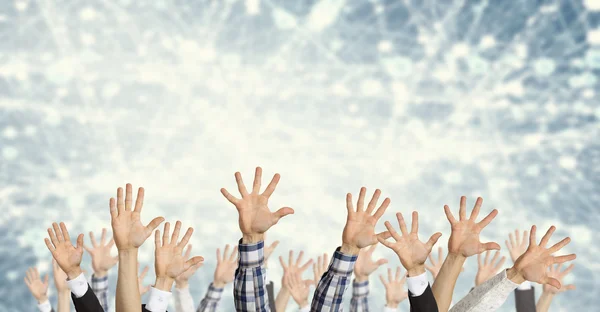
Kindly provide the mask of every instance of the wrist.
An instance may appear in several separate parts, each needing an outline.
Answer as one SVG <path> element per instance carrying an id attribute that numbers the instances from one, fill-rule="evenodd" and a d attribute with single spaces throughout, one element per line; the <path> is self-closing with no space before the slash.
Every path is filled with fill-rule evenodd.
<path id="1" fill-rule="evenodd" d="M 190 283 L 186 280 L 187 281 L 182 281 L 176 280 L 175 283 L 175 287 L 178 289 L 183 289 L 188 288 L 189 284 Z"/>
<path id="2" fill-rule="evenodd" d="M 80 267 L 81 266 L 76 266 L 78 267 L 73 268 L 67 272 L 64 272 L 67 274 L 68 280 L 72 280 L 76 278 L 83 273 L 83 272 Z"/>
<path id="3" fill-rule="evenodd" d="M 513 266 L 514 267 L 512 267 L 506 271 L 507 278 L 513 282 L 513 283 L 520 284 L 526 281 L 522 274 Z"/>
<path id="4" fill-rule="evenodd" d="M 309 300 L 306 299 L 302 300 L 302 301 L 298 303 L 300 309 L 301 309 L 308 306 L 309 304 L 308 305 L 308 301 Z"/>
<path id="5" fill-rule="evenodd" d="M 134 249 L 119 249 L 118 251 L 118 255 L 119 259 L 131 257 L 136 257 L 136 261 L 137 259 L 138 253 L 138 249 L 136 248 L 132 248 Z"/>
<path id="6" fill-rule="evenodd" d="M 542 291 L 541 297 L 547 298 L 549 299 L 553 298 L 555 294 L 549 291 Z"/>
<path id="7" fill-rule="evenodd" d="M 242 243 L 245 244 L 254 244 L 264 240 L 264 232 L 263 234 L 255 233 L 248 234 L 244 233 L 242 239 Z"/>
<path id="8" fill-rule="evenodd" d="M 369 276 L 367 275 L 359 275 L 355 274 L 355 281 L 359 283 L 367 281 L 369 278 Z"/>
<path id="9" fill-rule="evenodd" d="M 218 288 L 225 288 L 223 287 L 227 284 L 226 283 L 222 281 L 214 280 L 212 284 L 213 284 L 213 287 Z"/>
<path id="10" fill-rule="evenodd" d="M 108 271 L 94 271 L 94 276 L 98 278 L 100 278 L 104 277 L 108 275 Z"/>
<path id="11" fill-rule="evenodd" d="M 412 277 L 420 275 L 424 273 L 425 273 L 425 268 L 423 264 L 416 266 L 406 270 L 409 277 Z"/>
<path id="12" fill-rule="evenodd" d="M 164 291 L 171 292 L 172 286 L 174 282 L 174 279 L 165 276 L 163 277 L 157 277 L 156 280 L 154 287 L 155 288 Z"/>
<path id="13" fill-rule="evenodd" d="M 394 302 L 386 302 L 386 307 L 392 309 L 397 309 L 399 304 L 400 303 Z"/>
<path id="14" fill-rule="evenodd" d="M 48 301 L 49 301 L 49 299 L 47 295 L 44 295 L 38 298 L 36 298 L 36 299 L 39 305 L 40 304 L 44 303 Z"/>
<path id="15" fill-rule="evenodd" d="M 343 243 L 340 249 L 340 252 L 347 255 L 358 255 L 358 254 L 360 250 L 361 249 L 356 246 L 344 243 Z"/>

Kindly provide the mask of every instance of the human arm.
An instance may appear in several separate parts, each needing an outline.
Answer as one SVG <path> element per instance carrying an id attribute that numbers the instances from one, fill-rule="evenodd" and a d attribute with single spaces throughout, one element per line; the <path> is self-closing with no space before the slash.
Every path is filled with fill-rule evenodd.
<path id="1" fill-rule="evenodd" d="M 44 277 L 43 282 L 38 271 L 36 267 L 31 267 L 26 271 L 26 275 L 24 281 L 26 285 L 30 291 L 32 295 L 36 300 L 38 304 L 38 309 L 42 312 L 50 312 L 52 309 L 48 297 L 48 288 L 49 284 L 48 280 L 49 278 L 47 274 Z"/>
<path id="2" fill-rule="evenodd" d="M 375 244 L 369 247 L 361 249 L 358 256 L 354 269 L 355 278 L 352 285 L 352 296 L 350 304 L 350 311 L 353 312 L 361 311 L 365 312 L 369 311 L 368 301 L 369 289 L 369 276 L 382 265 L 388 262 L 386 259 L 379 259 L 376 261 L 372 259 L 372 256 L 377 244 Z"/>
<path id="3" fill-rule="evenodd" d="M 92 259 L 92 264 L 93 272 L 91 286 L 93 291 L 97 297 L 105 311 L 108 311 L 108 272 L 118 261 L 118 257 L 111 256 L 110 251 L 114 244 L 114 239 L 111 238 L 107 244 L 106 239 L 107 230 L 103 227 L 101 236 L 100 243 L 97 242 L 93 232 L 89 232 L 90 239 L 92 246 L 90 247 L 84 244 L 84 248 L 90 255 Z"/>
<path id="4" fill-rule="evenodd" d="M 499 259 L 500 251 L 496 251 L 493 258 L 489 260 L 490 251 L 486 251 L 484 259 L 483 260 L 481 254 L 477 254 L 478 264 L 478 269 L 475 280 L 475 286 L 480 285 L 497 274 L 501 270 L 506 259 L 504 256 Z"/>
<path id="5" fill-rule="evenodd" d="M 530 282 L 526 281 L 517 287 L 514 292 L 515 296 L 515 304 L 517 312 L 536 312 L 535 291 Z M 509 232 L 509 240 L 505 241 L 508 251 L 513 263 L 528 249 L 528 231 L 523 231 L 522 238 L 520 230 L 515 230 L 514 235 Z"/>
<path id="6" fill-rule="evenodd" d="M 181 274 L 175 278 L 175 287 L 173 291 L 173 297 L 175 306 L 175 310 L 179 312 L 194 312 L 195 308 L 193 299 L 189 289 L 189 279 L 203 263 L 199 263 L 198 265 L 194 265 L 189 268 Z M 189 259 L 192 248 L 191 244 L 187 246 L 184 257 L 185 260 Z"/>
<path id="7" fill-rule="evenodd" d="M 560 289 L 548 284 L 544 284 L 542 294 L 536 306 L 537 312 L 547 312 L 555 295 L 570 290 L 576 289 L 576 286 L 572 284 L 566 285 L 561 285 Z M 562 264 L 557 264 L 553 266 L 549 266 L 547 276 L 557 279 L 561 284 L 563 279 L 573 268 L 574 264 L 569 265 L 565 270 L 561 271 Z"/>
<path id="8" fill-rule="evenodd" d="M 293 297 L 292 291 L 290 288 L 291 285 L 295 286 L 296 297 L 300 296 L 301 298 L 305 288 L 300 286 L 305 282 L 299 284 L 289 282 L 292 278 L 296 281 L 302 281 L 302 274 L 313 262 L 312 258 L 303 264 L 301 263 L 303 258 L 304 252 L 300 251 L 296 260 L 294 261 L 294 251 L 290 249 L 289 254 L 288 264 L 285 263 L 283 257 L 279 256 L 279 261 L 283 269 L 283 275 L 280 290 L 275 300 L 276 311 L 285 311 L 290 298 Z M 302 300 L 298 299 L 294 299 L 298 304 L 303 304 Z M 307 303 L 305 306 L 301 306 L 300 308 L 304 308 L 308 306 Z M 300 303 L 297 301 L 300 300 Z"/>
<path id="9" fill-rule="evenodd" d="M 388 272 L 387 274 L 388 278 L 386 282 L 383 275 L 378 276 L 383 284 L 386 291 L 386 304 L 385 306 L 386 310 L 397 310 L 399 303 L 408 298 L 408 293 L 404 289 L 404 285 L 406 281 L 406 277 L 401 277 L 400 267 L 398 266 L 394 277 L 392 277 L 392 269 L 388 267 Z"/>
<path id="10" fill-rule="evenodd" d="M 310 279 L 302 280 L 302 274 L 298 272 L 293 273 L 295 274 L 290 274 L 285 280 L 285 286 L 289 291 L 292 297 L 297 304 L 300 311 L 305 311 L 309 309 L 308 297 L 310 290 L 310 286 L 314 284 L 314 280 Z M 285 311 L 284 309 L 279 311 Z"/>
<path id="11" fill-rule="evenodd" d="M 222 255 L 219 247 L 216 251 L 217 257 L 217 265 L 214 272 L 213 282 L 209 286 L 205 296 L 201 301 L 197 310 L 199 312 L 211 311 L 212 312 L 216 311 L 217 306 L 222 296 L 223 290 L 225 286 L 234 280 L 235 272 L 238 266 L 238 248 L 236 245 L 231 252 L 229 253 L 230 245 L 226 245 Z"/>

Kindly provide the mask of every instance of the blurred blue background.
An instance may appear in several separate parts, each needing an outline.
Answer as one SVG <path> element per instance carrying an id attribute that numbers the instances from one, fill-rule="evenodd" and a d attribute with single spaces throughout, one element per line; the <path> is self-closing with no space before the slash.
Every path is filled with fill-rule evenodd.
<path id="1" fill-rule="evenodd" d="M 206 265 L 197 272 L 190 288 L 198 304 L 213 276 L 216 248 L 238 240 L 237 211 L 218 192 L 222 186 L 235 191 L 233 173 L 239 170 L 250 181 L 255 165 L 263 166 L 265 180 L 277 171 L 283 175 L 271 207 L 291 206 L 297 211 L 269 232 L 268 239 L 281 241 L 270 262 L 268 276 L 279 290 L 282 269 L 275 257 L 300 248 L 313 258 L 340 245 L 345 216 L 345 194 L 366 186 L 371 193 L 377 187 L 393 200 L 383 220 L 393 220 L 395 212 L 419 211 L 423 239 L 437 231 L 445 233 L 439 244 L 445 246 L 450 228 L 442 209 L 446 203 L 456 212 L 460 195 L 467 195 L 470 207 L 478 195 L 484 197 L 484 212 L 497 207 L 499 215 L 483 233 L 483 240 L 499 242 L 508 258 L 504 243 L 510 231 L 537 225 L 544 230 L 552 224 L 558 226 L 553 242 L 569 234 L 573 241 L 563 252 L 577 252 L 576 267 L 565 282 L 577 284 L 577 290 L 557 295 L 551 311 L 587 310 L 600 305 L 599 290 L 598 233 L 600 193 L 600 0 L 533 1 L 333 0 L 312 1 L 248 0 L 59 1 L 9 0 L 0 2 L 0 289 L 0 311 L 34 311 L 37 305 L 22 280 L 29 265 L 51 272 L 50 255 L 42 241 L 52 221 L 65 221 L 73 233 L 94 231 L 98 238 L 102 227 L 110 228 L 108 200 L 127 181 L 146 188 L 144 223 L 159 215 L 194 227 L 194 253 L 206 257 Z M 455 302 L 465 295 L 474 283 L 477 259 L 469 259 L 455 290 Z M 376 276 L 387 271 L 384 266 L 371 277 L 371 309 L 380 311 L 385 303 L 384 290 Z M 153 243 L 143 245 L 139 261 L 153 268 Z M 233 312 L 232 287 L 228 285 L 219 309 Z M 389 258 L 393 267 L 400 263 L 392 252 L 380 246 L 375 255 Z M 512 295 L 500 311 L 514 311 Z M 114 292 L 116 267 L 109 277 Z M 83 265 L 92 271 L 87 253 Z M 298 309 L 290 300 L 288 311 Z M 154 282 L 151 272 L 145 282 Z M 407 301 L 399 309 L 408 311 Z"/>

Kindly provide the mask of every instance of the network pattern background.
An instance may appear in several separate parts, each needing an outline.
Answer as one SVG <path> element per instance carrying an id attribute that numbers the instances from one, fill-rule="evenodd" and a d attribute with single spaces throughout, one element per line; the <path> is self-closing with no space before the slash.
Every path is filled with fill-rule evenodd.
<path id="1" fill-rule="evenodd" d="M 553 224 L 558 227 L 553 241 L 570 234 L 572 242 L 564 251 L 578 253 L 575 269 L 567 283 L 576 283 L 578 290 L 556 296 L 553 311 L 577 311 L 600 305 L 598 229 L 600 194 L 600 0 L 529 1 L 337 0 L 307 1 L 263 0 L 43 1 L 1 1 L 0 6 L 0 237 L 0 311 L 35 310 L 35 303 L 22 280 L 27 267 L 36 265 L 49 272 L 51 256 L 42 241 L 51 222 L 64 220 L 74 233 L 93 231 L 110 228 L 108 199 L 127 182 L 146 187 L 144 222 L 158 215 L 195 227 L 194 252 L 208 259 L 193 279 L 191 290 L 198 304 L 212 278 L 216 248 L 239 240 L 236 210 L 218 193 L 221 186 L 235 190 L 233 173 L 238 170 L 250 181 L 256 165 L 264 167 L 266 180 L 276 171 L 283 175 L 271 207 L 291 206 L 297 211 L 269 232 L 268 241 L 282 241 L 270 262 L 268 276 L 279 287 L 282 271 L 276 258 L 292 248 L 313 257 L 339 246 L 346 212 L 344 195 L 366 185 L 370 194 L 377 187 L 393 201 L 383 220 L 394 221 L 394 212 L 420 211 L 422 239 L 439 230 L 444 234 L 439 244 L 445 246 L 450 230 L 442 209 L 446 203 L 456 212 L 460 195 L 466 195 L 471 206 L 478 195 L 484 197 L 484 210 L 499 209 L 499 215 L 483 233 L 483 239 L 503 244 L 509 232 L 536 224 L 543 231 Z M 472 288 L 477 265 L 471 258 L 457 283 L 455 303 Z M 370 302 L 374 311 L 384 307 L 384 291 L 376 275 L 387 270 L 382 268 L 372 276 Z M 151 238 L 139 252 L 142 265 L 154 265 Z M 232 290 L 229 285 L 219 309 L 233 312 Z M 392 266 L 400 265 L 393 253 L 380 245 L 375 255 L 389 258 Z M 515 304 L 511 295 L 501 311 L 512 311 Z M 116 268 L 109 277 L 113 291 L 116 279 Z M 407 301 L 399 309 L 408 312 Z M 289 312 L 298 308 L 290 301 Z M 87 254 L 84 265 L 91 270 Z M 154 282 L 150 273 L 145 282 Z"/>

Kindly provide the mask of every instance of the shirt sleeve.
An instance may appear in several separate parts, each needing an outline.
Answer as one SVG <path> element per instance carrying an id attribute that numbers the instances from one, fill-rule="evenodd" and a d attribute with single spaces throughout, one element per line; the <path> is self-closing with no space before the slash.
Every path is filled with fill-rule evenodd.
<path id="1" fill-rule="evenodd" d="M 368 306 L 369 284 L 369 280 L 362 282 L 357 282 L 354 279 L 353 284 L 353 291 L 352 295 L 350 308 L 350 312 L 369 312 Z"/>
<path id="2" fill-rule="evenodd" d="M 407 277 L 406 282 L 407 282 L 407 286 L 410 293 L 413 297 L 421 296 L 425 291 L 429 283 L 428 282 L 427 278 L 427 274 L 426 272 L 417 276 L 411 277 Z"/>
<path id="3" fill-rule="evenodd" d="M 507 278 L 506 269 L 501 272 L 481 285 L 476 287 L 448 311 L 453 312 L 464 312 L 487 311 L 495 311 L 502 305 L 513 290 L 519 285 L 511 281 Z"/>
<path id="4" fill-rule="evenodd" d="M 238 248 L 239 252 L 239 265 L 235 272 L 234 287 L 234 298 L 236 311 L 240 312 L 253 311 L 269 312 L 270 310 L 267 292 L 266 281 L 266 270 L 264 266 L 264 241 L 253 244 L 243 244 L 240 239 Z"/>
<path id="5" fill-rule="evenodd" d="M 188 287 L 183 288 L 179 288 L 175 287 L 173 291 L 173 296 L 175 307 L 175 312 L 194 312 L 194 302 Z"/>
<path id="6" fill-rule="evenodd" d="M 518 286 L 517 287 L 518 290 L 528 290 L 532 288 L 532 286 L 530 282 L 528 281 L 526 281 L 524 282 Z"/>
<path id="7" fill-rule="evenodd" d="M 94 292 L 100 303 L 104 311 L 109 311 L 108 302 L 108 275 L 99 278 L 92 274 L 91 285 L 92 291 Z"/>
<path id="8" fill-rule="evenodd" d="M 385 306 L 384 308 L 384 312 L 397 312 L 398 309 L 397 308 L 393 308 Z"/>
<path id="9" fill-rule="evenodd" d="M 356 255 L 346 255 L 340 252 L 340 247 L 338 247 L 334 254 L 327 271 L 322 277 L 317 286 L 314 294 L 311 306 L 311 312 L 343 311 L 342 301 L 344 292 L 348 285 L 348 281 L 352 273 L 357 257 Z"/>
<path id="10" fill-rule="evenodd" d="M 204 298 L 201 301 L 198 307 L 197 312 L 212 312 L 216 311 L 217 306 L 222 296 L 223 288 L 217 288 L 211 283 Z"/>
<path id="11" fill-rule="evenodd" d="M 50 300 L 46 300 L 46 301 L 39 304 L 38 303 L 38 308 L 40 312 L 48 312 L 52 311 L 52 307 L 49 301 Z"/>
<path id="12" fill-rule="evenodd" d="M 148 303 L 146 305 L 146 309 L 151 312 L 166 312 L 169 303 L 171 298 L 172 294 L 171 292 L 164 291 L 151 287 L 150 292 Z"/>
<path id="13" fill-rule="evenodd" d="M 73 294 L 76 298 L 80 298 L 84 296 L 88 289 L 88 283 L 83 273 L 82 272 L 79 276 L 74 279 L 71 280 L 67 280 L 67 284 L 69 288 Z"/>
<path id="14" fill-rule="evenodd" d="M 304 307 L 299 309 L 299 312 L 310 312 L 310 305 L 308 305 Z"/>

